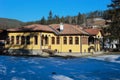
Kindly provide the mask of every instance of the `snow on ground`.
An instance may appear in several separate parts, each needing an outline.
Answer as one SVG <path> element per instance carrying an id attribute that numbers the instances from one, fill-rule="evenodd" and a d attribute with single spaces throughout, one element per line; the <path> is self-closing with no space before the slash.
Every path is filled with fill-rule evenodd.
<path id="1" fill-rule="evenodd" d="M 90 57 L 87 58 L 93 59 L 105 61 L 117 63 L 120 63 L 120 61 L 116 59 L 119 59 L 120 57 L 120 55 L 101 55 L 103 56 Z"/>
<path id="2" fill-rule="evenodd" d="M 71 78 L 64 75 L 54 75 L 51 77 L 55 80 L 75 80 Z"/>
<path id="3" fill-rule="evenodd" d="M 91 57 L 73 58 L 68 58 L 68 59 L 52 57 L 48 58 L 32 57 L 18 57 L 4 56 L 0 56 L 0 80 L 120 80 L 120 64 L 116 64 L 116 63 L 120 63 L 120 55 L 105 55 L 101 56 Z"/>
<path id="4" fill-rule="evenodd" d="M 12 77 L 12 79 L 10 80 L 27 80 L 24 78 L 16 77 Z"/>
<path id="5" fill-rule="evenodd" d="M 6 66 L 2 65 L 0 65 L 0 74 L 4 74 L 5 75 L 6 74 L 6 70 L 7 70 Z"/>

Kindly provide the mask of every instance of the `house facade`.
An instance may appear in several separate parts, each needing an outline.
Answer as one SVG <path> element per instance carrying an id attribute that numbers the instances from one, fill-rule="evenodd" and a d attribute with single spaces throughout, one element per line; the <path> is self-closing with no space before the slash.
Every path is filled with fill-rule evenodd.
<path id="1" fill-rule="evenodd" d="M 94 29 L 86 29 L 84 30 L 90 34 L 88 41 L 89 43 L 88 42 L 89 46 L 89 50 L 91 48 L 93 48 L 94 51 L 101 51 L 103 48 L 103 31 L 102 33 L 101 29 L 96 29 L 92 28 Z"/>
<path id="2" fill-rule="evenodd" d="M 79 26 L 67 24 L 56 24 L 46 25 L 32 24 L 34 25 L 30 25 L 19 28 L 9 29 L 7 31 L 8 34 L 7 37 L 5 44 L 5 48 L 7 48 L 9 50 L 26 50 L 30 51 L 39 52 L 43 50 L 44 49 L 48 49 L 53 50 L 57 52 L 65 52 L 82 53 L 93 52 L 100 51 L 100 41 L 97 39 L 95 38 L 99 38 L 102 37 L 102 34 L 100 30 L 97 30 L 97 32 L 93 31 L 94 35 L 92 34 L 87 30 L 81 29 Z"/>

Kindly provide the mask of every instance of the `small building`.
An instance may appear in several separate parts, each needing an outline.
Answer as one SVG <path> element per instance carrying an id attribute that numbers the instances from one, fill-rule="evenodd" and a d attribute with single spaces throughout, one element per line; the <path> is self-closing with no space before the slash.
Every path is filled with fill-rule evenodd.
<path id="1" fill-rule="evenodd" d="M 32 54 L 36 54 L 38 53 L 44 49 L 48 49 L 53 50 L 60 53 L 66 52 L 81 53 L 93 52 L 100 51 L 100 42 L 99 38 L 103 37 L 102 36 L 102 34 L 100 30 L 97 30 L 97 32 L 93 31 L 93 29 L 89 30 L 85 30 L 75 25 L 67 24 L 56 24 L 46 25 L 34 24 L 32 25 L 24 26 L 20 28 L 8 29 L 7 32 L 8 33 L 5 46 L 8 50 L 12 52 L 12 51 L 17 50 L 25 50 L 29 52 L 29 50 Z M 92 32 L 93 32 L 93 34 L 89 33 Z"/>

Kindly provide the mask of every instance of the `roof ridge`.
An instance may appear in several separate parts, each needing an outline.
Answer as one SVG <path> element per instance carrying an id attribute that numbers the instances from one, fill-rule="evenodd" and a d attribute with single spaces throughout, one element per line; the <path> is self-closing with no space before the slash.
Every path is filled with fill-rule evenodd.
<path id="1" fill-rule="evenodd" d="M 89 33 L 85 31 L 80 29 L 81 32 L 89 35 Z"/>
<path id="2" fill-rule="evenodd" d="M 84 34 L 85 33 L 88 34 L 86 31 L 82 31 L 81 29 L 78 30 L 78 29 L 75 28 L 72 26 L 72 28 L 73 28 L 79 32 L 81 31 Z M 80 31 L 79 30 L 80 30 Z"/>
<path id="3" fill-rule="evenodd" d="M 47 26 L 52 29 L 54 33 L 58 35 L 59 33 L 50 25 Z"/>

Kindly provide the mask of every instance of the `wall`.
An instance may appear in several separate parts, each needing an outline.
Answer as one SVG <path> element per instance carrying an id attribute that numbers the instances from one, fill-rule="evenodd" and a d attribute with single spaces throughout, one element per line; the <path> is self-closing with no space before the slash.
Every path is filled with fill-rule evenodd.
<path id="1" fill-rule="evenodd" d="M 39 37 L 40 33 L 38 32 L 9 32 L 8 35 L 9 37 L 14 36 L 14 44 L 9 43 L 11 44 L 6 44 L 5 47 L 9 49 L 30 49 L 28 50 L 36 49 L 40 49 L 40 43 L 38 42 L 37 46 L 34 42 L 35 42 L 34 37 L 34 36 L 38 36 L 38 41 L 41 41 L 40 40 L 40 35 Z M 20 44 L 16 44 L 16 36 L 30 36 L 30 43 L 28 46 L 27 44 L 21 45 L 21 37 L 20 40 Z"/>
<path id="2" fill-rule="evenodd" d="M 54 51 L 56 48 L 58 52 L 70 52 L 71 49 L 71 52 L 80 52 L 80 37 L 78 36 L 76 37 L 79 37 L 79 44 L 75 44 L 75 37 L 77 36 L 60 36 L 60 45 L 54 44 L 56 45 L 51 45 L 51 47 Z M 73 39 L 73 44 L 69 44 L 69 37 L 72 37 Z M 63 37 L 67 37 L 67 44 L 64 44 L 63 39 Z"/>
<path id="3" fill-rule="evenodd" d="M 100 41 L 98 41 L 103 37 L 101 32 L 99 30 L 99 32 L 96 36 L 99 40 L 97 41 L 96 42 L 96 51 L 100 51 L 102 46 L 101 44 L 100 46 Z"/>
<path id="4" fill-rule="evenodd" d="M 80 36 L 79 35 L 76 37 L 79 37 L 79 44 L 75 44 L 75 37 L 77 36 L 73 35 L 75 36 L 67 36 L 69 35 L 63 36 L 59 36 L 60 38 L 60 44 L 57 44 L 56 42 L 56 38 L 57 36 L 55 34 L 51 33 L 47 34 L 49 33 L 42 32 L 42 35 L 47 36 L 48 36 L 49 40 L 48 44 L 49 43 L 50 44 L 44 45 L 43 44 L 42 49 L 46 49 L 50 48 L 52 50 L 57 50 L 57 52 L 69 52 L 70 49 L 72 53 L 73 52 L 80 52 Z M 69 37 L 73 37 L 73 44 L 69 44 Z M 63 41 L 63 37 L 67 37 L 67 44 L 64 44 Z M 52 44 L 52 39 L 50 38 L 55 37 L 55 44 Z"/>
<path id="5" fill-rule="evenodd" d="M 53 50 L 57 50 L 57 52 L 70 52 L 71 49 L 71 52 L 78 52 L 76 53 L 80 52 L 84 53 L 89 52 L 88 49 L 90 46 L 94 46 L 96 51 L 100 51 L 100 46 L 99 42 L 95 42 L 97 43 L 95 44 L 88 45 L 88 37 L 90 36 L 87 36 L 83 35 L 85 36 L 75 35 L 69 35 L 59 36 L 60 38 L 60 44 L 57 44 L 56 41 L 56 37 L 57 37 L 54 33 L 42 32 L 10 32 L 9 31 L 8 36 L 12 37 L 10 36 L 14 36 L 15 37 L 15 41 L 14 44 L 11 44 L 7 45 L 6 43 L 5 47 L 9 49 L 23 49 L 34 50 L 49 49 Z M 30 43 L 29 45 L 25 44 L 24 45 L 18 44 L 16 44 L 16 36 L 30 36 Z M 48 39 L 48 44 L 45 44 L 45 40 L 43 40 L 43 45 L 41 45 L 42 36 L 46 37 L 47 35 Z M 34 36 L 38 36 L 38 43 L 37 45 L 33 42 L 35 42 L 34 37 Z M 75 44 L 75 37 L 79 37 L 79 44 Z M 69 37 L 72 37 L 73 39 L 73 44 L 69 44 Z M 67 37 L 67 44 L 64 44 L 63 41 L 63 37 Z M 55 37 L 55 44 L 52 44 L 52 39 L 50 38 Z M 101 37 L 102 36 L 101 33 L 97 33 L 99 34 L 93 37 L 99 37 L 97 36 Z"/>

